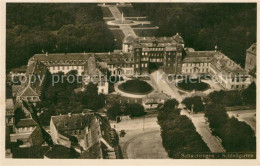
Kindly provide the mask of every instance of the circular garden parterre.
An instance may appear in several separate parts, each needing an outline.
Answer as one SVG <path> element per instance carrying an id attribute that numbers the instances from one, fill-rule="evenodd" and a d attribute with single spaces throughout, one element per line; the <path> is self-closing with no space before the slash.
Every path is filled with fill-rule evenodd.
<path id="1" fill-rule="evenodd" d="M 198 78 L 194 78 L 188 77 L 178 82 L 177 85 L 178 88 L 184 91 L 188 91 L 189 92 L 194 90 L 197 91 L 204 91 L 210 88 L 210 85 L 206 83 L 201 81 L 202 80 Z"/>
<path id="2" fill-rule="evenodd" d="M 127 93 L 141 95 L 150 93 L 153 90 L 152 86 L 148 83 L 144 81 L 137 79 L 133 79 L 135 80 L 128 80 L 125 82 L 119 85 L 118 88 L 122 91 Z"/>

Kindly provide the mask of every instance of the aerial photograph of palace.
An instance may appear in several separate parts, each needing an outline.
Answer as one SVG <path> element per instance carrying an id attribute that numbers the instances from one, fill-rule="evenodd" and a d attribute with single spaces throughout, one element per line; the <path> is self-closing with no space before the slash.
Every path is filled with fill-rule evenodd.
<path id="1" fill-rule="evenodd" d="M 256 3 L 137 3 L 68 3 L 6 3 L 6 69 L 5 158 L 80 159 L 207 159 L 213 158 L 230 159 L 256 159 L 256 55 L 257 51 L 256 34 Z"/>

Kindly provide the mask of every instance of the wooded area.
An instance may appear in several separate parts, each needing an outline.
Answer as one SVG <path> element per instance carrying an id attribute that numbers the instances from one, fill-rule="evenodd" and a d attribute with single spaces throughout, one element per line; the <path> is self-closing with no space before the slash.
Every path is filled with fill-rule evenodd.
<path id="1" fill-rule="evenodd" d="M 106 24 L 103 20 L 103 16 L 101 8 L 96 5 L 98 4 L 91 3 L 87 4 L 83 3 L 66 4 L 54 3 L 7 3 L 6 46 L 6 65 L 7 69 L 27 64 L 28 59 L 37 53 L 50 52 L 48 53 L 65 52 L 104 52 L 113 51 L 115 47 L 114 38 L 112 32 L 108 29 Z"/>

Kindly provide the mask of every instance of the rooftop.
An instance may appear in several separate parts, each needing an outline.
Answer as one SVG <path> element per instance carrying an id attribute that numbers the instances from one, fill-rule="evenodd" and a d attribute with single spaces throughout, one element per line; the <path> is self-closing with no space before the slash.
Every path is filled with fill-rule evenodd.
<path id="1" fill-rule="evenodd" d="M 53 61 L 57 60 L 55 61 L 70 60 L 88 60 L 88 58 L 94 53 L 48 53 L 46 54 L 36 54 L 29 60 L 36 60 L 36 59 L 40 61 Z"/>
<path id="2" fill-rule="evenodd" d="M 16 128 L 27 127 L 31 127 L 38 126 L 38 125 L 33 119 L 29 118 L 27 119 L 20 119 L 18 123 L 16 124 Z"/>
<path id="3" fill-rule="evenodd" d="M 53 147 L 46 152 L 44 156 L 48 157 L 46 158 L 57 159 L 70 159 L 77 158 L 81 155 L 72 148 L 68 148 L 64 146 L 60 145 L 54 145 Z"/>
<path id="4" fill-rule="evenodd" d="M 224 74 L 233 76 L 236 75 L 240 74 L 242 75 L 246 74 L 245 70 L 239 65 L 222 53 L 218 51 L 214 56 L 211 61 L 211 65 L 212 64 L 219 70 Z"/>
<path id="5" fill-rule="evenodd" d="M 51 119 L 53 122 L 58 131 L 66 131 L 70 130 L 83 129 L 87 126 L 90 125 L 92 119 L 94 115 L 93 113 L 88 113 L 86 114 L 76 114 L 66 115 L 52 116 Z"/>

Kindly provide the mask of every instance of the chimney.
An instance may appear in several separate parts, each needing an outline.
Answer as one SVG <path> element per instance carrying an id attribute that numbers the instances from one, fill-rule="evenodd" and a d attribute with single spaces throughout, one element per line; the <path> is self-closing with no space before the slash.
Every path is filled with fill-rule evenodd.
<path id="1" fill-rule="evenodd" d="M 108 55 L 110 55 L 110 51 L 109 50 Z"/>
<path id="2" fill-rule="evenodd" d="M 71 113 L 68 113 L 68 116 L 71 117 Z"/>
<path id="3" fill-rule="evenodd" d="M 166 40 L 166 37 L 164 37 L 164 40 Z"/>
<path id="4" fill-rule="evenodd" d="M 48 56 L 48 52 L 46 52 L 46 56 Z"/>

